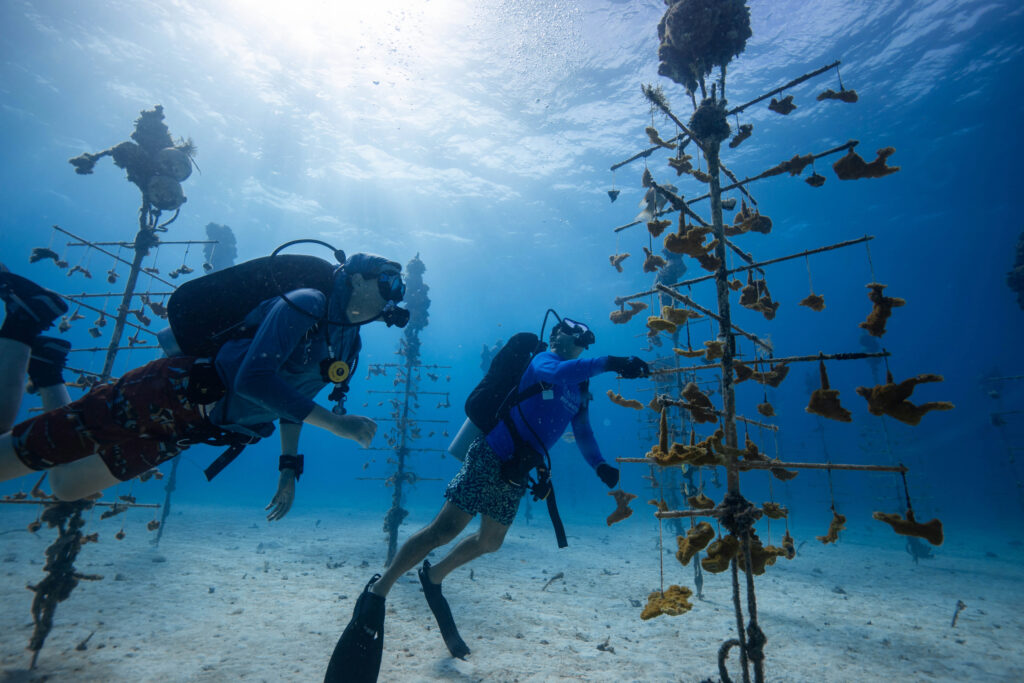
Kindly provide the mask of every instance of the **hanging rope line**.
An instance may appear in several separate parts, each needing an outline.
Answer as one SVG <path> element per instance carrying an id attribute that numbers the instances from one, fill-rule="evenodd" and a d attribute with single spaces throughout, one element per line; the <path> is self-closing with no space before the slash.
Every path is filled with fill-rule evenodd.
<path id="1" fill-rule="evenodd" d="M 868 264 L 872 282 L 877 282 L 877 277 L 876 277 L 869 245 L 865 243 L 866 252 Z"/>
<path id="2" fill-rule="evenodd" d="M 655 285 L 655 291 L 662 293 L 675 299 L 713 319 L 724 325 L 724 321 L 722 317 L 706 308 L 701 306 L 688 297 L 679 293 L 674 290 L 660 283 Z M 771 345 L 752 334 L 743 331 L 734 324 L 729 324 L 732 331 L 748 338 L 769 352 L 773 351 Z"/>
<path id="3" fill-rule="evenodd" d="M 739 189 L 746 194 L 743 186 L 762 179 L 780 175 L 773 167 L 753 177 L 748 177 L 741 181 L 733 179 L 733 183 L 719 189 L 723 193 L 735 189 Z M 845 143 L 829 150 L 811 155 L 812 161 L 831 155 L 853 149 L 860 143 L 855 140 L 850 140 Z M 706 193 L 684 202 L 687 206 L 711 198 L 711 193 Z M 680 210 L 680 207 L 674 206 L 656 213 L 655 218 Z M 615 233 L 640 224 L 643 221 L 635 221 L 615 228 Z"/>
<path id="4" fill-rule="evenodd" d="M 93 243 L 66 230 L 55 224 L 53 228 L 79 241 L 76 243 L 68 243 L 68 246 L 85 246 L 93 248 L 102 253 L 109 256 L 122 263 L 131 267 L 133 266 L 132 262 L 123 259 L 111 252 L 101 248 L 97 243 Z M 144 271 L 149 276 L 173 288 L 176 286 L 173 283 L 163 279 L 152 273 Z M 112 243 L 116 245 L 121 243 Z M 120 297 L 120 294 L 115 295 Z"/>

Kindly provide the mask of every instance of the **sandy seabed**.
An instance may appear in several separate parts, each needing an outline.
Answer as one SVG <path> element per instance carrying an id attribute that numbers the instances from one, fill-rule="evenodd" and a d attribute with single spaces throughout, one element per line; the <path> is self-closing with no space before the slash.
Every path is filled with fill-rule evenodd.
<path id="1" fill-rule="evenodd" d="M 58 609 L 54 625 L 34 671 L 28 671 L 31 593 L 24 587 L 42 578 L 43 552 L 56 533 L 45 528 L 36 535 L 21 530 L 36 516 L 33 510 L 7 505 L 0 523 L 0 681 L 319 681 L 361 589 L 381 564 L 385 550 L 380 515 L 294 511 L 283 521 L 268 525 L 257 510 L 195 506 L 175 508 L 158 549 L 141 511 L 131 511 L 125 522 L 126 539 L 113 539 L 122 518 L 90 522 L 85 531 L 100 530 L 100 543 L 84 546 L 76 565 L 81 572 L 103 574 L 102 581 L 82 582 Z M 466 662 L 449 657 L 413 571 L 401 579 L 388 597 L 381 681 L 717 681 L 717 651 L 723 641 L 736 636 L 730 574 L 705 575 L 704 596 L 687 615 L 640 620 L 641 604 L 661 584 L 656 525 L 636 516 L 613 528 L 568 523 L 570 548 L 558 550 L 546 518 L 513 525 L 503 549 L 453 573 L 443 584 L 461 632 L 473 652 Z M 880 534 L 885 549 L 846 538 L 837 546 L 822 546 L 812 538 L 823 530 L 793 530 L 798 542 L 809 538 L 794 561 L 781 560 L 756 582 L 759 618 L 766 636 L 767 681 L 1024 681 L 1024 599 L 1020 548 L 1003 546 L 997 557 L 985 556 L 985 548 L 946 543 L 934 559 L 914 565 L 899 539 Z M 665 528 L 664 582 L 693 586 L 693 570 L 674 561 L 675 539 Z M 411 514 L 402 528 L 403 537 L 430 520 L 428 512 Z M 734 680 L 741 680 L 735 649 L 728 665 Z M 967 603 L 954 628 L 950 624 L 958 599 Z"/>

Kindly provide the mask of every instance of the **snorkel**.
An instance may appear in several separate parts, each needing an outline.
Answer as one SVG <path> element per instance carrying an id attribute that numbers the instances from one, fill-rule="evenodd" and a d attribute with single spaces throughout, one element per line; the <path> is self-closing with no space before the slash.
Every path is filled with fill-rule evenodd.
<path id="1" fill-rule="evenodd" d="M 542 324 L 542 327 L 538 338 L 542 341 L 544 340 L 544 334 L 549 316 L 553 314 L 558 322 L 557 324 L 561 324 L 562 319 L 557 312 L 553 309 L 549 308 L 545 313 Z"/>
<path id="2" fill-rule="evenodd" d="M 558 321 L 552 328 L 552 333 L 560 328 L 566 333 L 574 338 L 576 345 L 585 349 L 595 342 L 596 338 L 592 330 L 586 324 L 567 318 L 562 318 L 554 309 L 548 308 L 545 314 L 540 335 L 540 339 L 544 338 L 544 333 L 549 315 L 553 314 Z"/>

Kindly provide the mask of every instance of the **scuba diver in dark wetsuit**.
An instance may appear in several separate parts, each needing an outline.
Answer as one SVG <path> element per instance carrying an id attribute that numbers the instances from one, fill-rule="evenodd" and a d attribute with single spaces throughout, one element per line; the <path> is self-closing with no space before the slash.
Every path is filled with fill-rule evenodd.
<path id="1" fill-rule="evenodd" d="M 233 446 L 206 471 L 210 479 L 241 451 L 242 446 L 272 434 L 275 420 L 281 421 L 281 457 L 278 489 L 268 508 L 270 521 L 284 517 L 294 501 L 295 483 L 304 468 L 297 442 L 304 422 L 368 447 L 377 429 L 372 419 L 331 411 L 312 400 L 332 380 L 324 369 L 329 361 L 343 362 L 347 376 L 354 368 L 361 345 L 358 326 L 379 319 L 402 327 L 409 314 L 395 305 L 405 296 L 400 264 L 372 254 L 352 254 L 330 279 L 330 296 L 317 289 L 297 289 L 262 301 L 242 322 L 253 334 L 225 341 L 211 359 L 180 355 L 159 359 L 126 373 L 115 382 L 97 385 L 79 399 L 70 403 L 61 374 L 70 344 L 40 335 L 67 307 L 58 295 L 12 273 L 0 273 L 0 296 L 6 304 L 6 315 L 0 331 L 0 418 L 0 482 L 41 470 L 48 470 L 52 492 L 63 500 L 76 500 L 135 477 L 197 443 Z M 46 412 L 11 427 L 23 390 L 26 367 L 44 400 Z"/>
<path id="2" fill-rule="evenodd" d="M 374 576 L 356 603 L 353 617 L 337 645 L 324 681 L 375 681 L 381 660 L 385 598 L 397 579 L 422 561 L 418 574 L 426 598 L 452 657 L 464 658 L 470 651 L 459 634 L 439 584 L 450 572 L 484 554 L 499 550 L 528 486 L 529 471 L 538 467 L 539 486 L 547 486 L 546 491 L 533 487 L 534 496 L 542 498 L 551 493 L 543 470 L 551 465 L 544 458 L 571 422 L 580 451 L 604 484 L 613 489 L 619 481 L 619 471 L 603 459 L 589 423 L 587 380 L 601 372 L 613 371 L 628 379 L 648 376 L 649 366 L 640 358 L 607 356 L 590 359 L 578 358 L 596 338 L 585 325 L 563 318 L 550 332 L 550 349 L 533 357 L 518 383 L 518 400 L 494 429 L 472 441 L 462 467 L 444 492 L 447 500 L 434 520 L 404 543 L 382 575 Z M 482 515 L 479 531 L 462 539 L 436 566 L 424 559 L 432 550 L 453 540 L 478 513 Z"/>

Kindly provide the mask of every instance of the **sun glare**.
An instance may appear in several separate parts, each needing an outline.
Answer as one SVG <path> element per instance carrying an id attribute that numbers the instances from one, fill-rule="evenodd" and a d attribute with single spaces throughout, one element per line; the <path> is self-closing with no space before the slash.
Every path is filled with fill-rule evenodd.
<path id="1" fill-rule="evenodd" d="M 290 52 L 315 53 L 319 51 L 350 52 L 368 44 L 420 41 L 429 43 L 452 31 L 452 25 L 473 12 L 460 0 L 374 0 L 354 2 L 350 0 L 233 0 L 228 7 L 240 29 L 257 33 L 269 46 Z"/>

